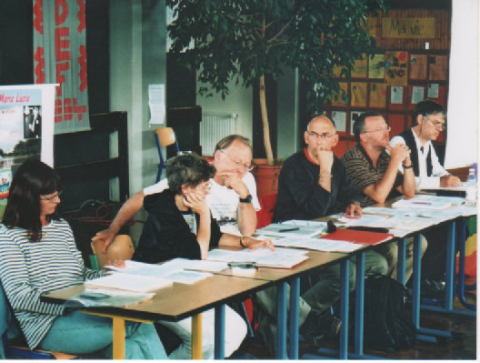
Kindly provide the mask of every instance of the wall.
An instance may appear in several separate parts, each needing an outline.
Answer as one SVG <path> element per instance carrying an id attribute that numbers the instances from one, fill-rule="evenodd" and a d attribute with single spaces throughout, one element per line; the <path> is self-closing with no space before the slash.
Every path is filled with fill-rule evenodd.
<path id="1" fill-rule="evenodd" d="M 154 83 L 166 83 L 166 45 L 165 0 L 116 0 L 110 2 L 110 111 L 128 111 L 128 116 L 130 195 L 154 183 L 159 159 L 154 138 L 153 128 L 149 127 L 148 122 L 150 117 L 148 107 L 148 85 Z"/>
<path id="2" fill-rule="evenodd" d="M 251 139 L 252 141 L 252 116 L 253 110 L 252 105 L 253 89 L 244 87 L 239 85 L 235 86 L 235 82 L 233 80 L 229 85 L 230 93 L 223 101 L 220 94 L 216 94 L 212 97 L 203 97 L 197 94 L 196 103 L 202 107 L 202 112 L 205 113 L 209 111 L 218 111 L 228 113 L 234 113 L 238 114 L 235 132 Z M 197 83 L 197 89 L 203 84 Z"/>

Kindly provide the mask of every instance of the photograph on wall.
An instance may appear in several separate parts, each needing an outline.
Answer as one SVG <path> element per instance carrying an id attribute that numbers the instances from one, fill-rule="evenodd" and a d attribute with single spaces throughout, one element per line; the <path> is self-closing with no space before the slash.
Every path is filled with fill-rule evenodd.
<path id="1" fill-rule="evenodd" d="M 429 80 L 442 81 L 447 80 L 447 76 L 448 60 L 447 56 L 441 55 L 431 55 L 428 60 L 429 66 Z"/>
<path id="2" fill-rule="evenodd" d="M 365 82 L 352 82 L 351 85 L 351 105 L 355 107 L 366 107 L 367 105 L 367 83 Z"/>
<path id="3" fill-rule="evenodd" d="M 413 80 L 426 80 L 427 76 L 427 55 L 413 54 L 410 57 L 410 79 Z"/>
<path id="4" fill-rule="evenodd" d="M 366 78 L 367 76 L 367 56 L 363 54 L 362 59 L 356 60 L 354 62 L 353 68 L 351 73 L 351 77 L 354 78 Z"/>
<path id="5" fill-rule="evenodd" d="M 385 83 L 370 83 L 369 106 L 373 108 L 385 108 L 386 104 L 387 86 Z"/>
<path id="6" fill-rule="evenodd" d="M 383 54 L 375 54 L 374 56 L 369 58 L 368 65 L 368 78 L 375 79 L 383 79 L 384 77 L 384 73 L 385 69 L 384 67 L 385 59 L 385 55 Z"/>
<path id="7" fill-rule="evenodd" d="M 406 86 L 408 82 L 408 52 L 404 51 L 390 51 L 385 53 L 385 80 L 388 85 L 402 86 Z"/>

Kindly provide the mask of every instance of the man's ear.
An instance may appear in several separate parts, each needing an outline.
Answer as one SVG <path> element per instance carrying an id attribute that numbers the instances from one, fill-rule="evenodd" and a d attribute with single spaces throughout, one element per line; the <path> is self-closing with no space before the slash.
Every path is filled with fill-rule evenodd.
<path id="1" fill-rule="evenodd" d="M 339 137 L 338 133 L 336 133 L 333 138 L 332 144 L 331 148 L 332 146 L 332 149 L 337 145 L 339 141 Z"/>
<path id="2" fill-rule="evenodd" d="M 307 131 L 305 131 L 304 134 L 304 140 L 306 145 L 310 144 L 309 143 L 309 138 L 308 140 L 309 135 Z"/>
<path id="3" fill-rule="evenodd" d="M 421 125 L 423 120 L 423 115 L 419 114 L 418 116 L 417 114 L 416 125 Z"/>
<path id="4" fill-rule="evenodd" d="M 366 142 L 367 134 L 366 134 L 362 132 L 361 134 L 360 132 L 359 138 L 360 136 L 360 140 L 363 144 L 364 143 Z"/>

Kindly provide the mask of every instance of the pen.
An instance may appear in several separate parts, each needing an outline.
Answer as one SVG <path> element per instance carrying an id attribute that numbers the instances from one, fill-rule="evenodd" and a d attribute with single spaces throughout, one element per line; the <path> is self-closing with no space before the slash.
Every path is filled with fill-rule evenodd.
<path id="1" fill-rule="evenodd" d="M 299 228 L 297 227 L 292 228 L 280 229 L 279 232 L 286 232 L 299 230 Z"/>
<path id="2" fill-rule="evenodd" d="M 428 205 L 432 205 L 431 204 L 430 202 L 412 202 L 412 204 Z"/>

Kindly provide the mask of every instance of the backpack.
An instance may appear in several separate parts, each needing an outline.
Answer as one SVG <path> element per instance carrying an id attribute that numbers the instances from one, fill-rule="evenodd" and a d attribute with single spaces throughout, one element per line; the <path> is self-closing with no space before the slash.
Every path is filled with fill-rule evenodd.
<path id="1" fill-rule="evenodd" d="M 401 283 L 389 277 L 379 274 L 375 274 L 368 277 L 365 282 L 364 338 L 365 346 L 371 348 L 391 352 L 409 348 L 414 344 L 416 336 L 416 329 L 407 311 L 406 304 L 407 290 Z"/>

